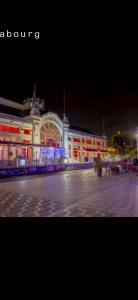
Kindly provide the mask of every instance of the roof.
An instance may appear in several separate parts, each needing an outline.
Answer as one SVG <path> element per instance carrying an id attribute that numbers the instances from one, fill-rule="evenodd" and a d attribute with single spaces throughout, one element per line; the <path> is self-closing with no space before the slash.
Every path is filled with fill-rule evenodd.
<path id="1" fill-rule="evenodd" d="M 75 126 L 70 126 L 69 129 L 69 131 L 73 131 L 74 133 L 74 131 L 80 133 L 81 134 L 94 136 L 96 138 L 105 139 L 106 137 L 107 136 L 99 135 L 95 134 L 95 133 L 83 128 Z"/>
<path id="2" fill-rule="evenodd" d="M 30 110 L 25 110 L 23 105 L 13 101 L 0 97 L 0 113 L 1 113 L 17 117 L 23 118 L 29 115 Z M 97 137 L 100 136 L 94 133 L 89 130 L 81 127 L 71 125 L 69 128 L 70 131 L 80 132 L 81 134 L 85 134 L 97 136 Z M 46 113 L 48 113 L 47 109 L 44 110 L 46 111 L 40 111 L 40 115 L 42 116 Z M 60 115 L 59 113 L 58 115 Z"/>
<path id="3" fill-rule="evenodd" d="M 24 110 L 23 108 L 24 106 L 16 102 L 13 102 L 13 101 L 2 98 L 0 98 L 0 113 L 2 113 L 17 117 L 23 117 L 21 118 L 28 116 L 30 114 L 30 110 Z M 40 111 L 41 115 L 46 112 L 44 112 L 44 111 Z"/>
<path id="4" fill-rule="evenodd" d="M 0 98 L 0 104 L 5 106 L 8 107 L 14 108 L 20 110 L 24 110 L 24 105 L 14 101 L 1 97 Z"/>
<path id="5" fill-rule="evenodd" d="M 15 116 L 21 116 L 20 113 L 21 111 L 19 109 L 7 106 L 0 104 L 0 113 L 2 113 Z"/>
<path id="6" fill-rule="evenodd" d="M 95 133 L 83 128 L 76 126 L 70 126 L 69 129 L 72 130 L 81 132 L 86 133 L 93 135 L 97 135 Z"/>
<path id="7" fill-rule="evenodd" d="M 30 120 L 28 120 L 19 116 L 17 116 L 9 114 L 1 113 L 0 111 L 0 118 L 13 120 L 16 121 L 21 121 L 23 124 L 23 122 L 28 123 L 32 123 L 32 121 Z"/>

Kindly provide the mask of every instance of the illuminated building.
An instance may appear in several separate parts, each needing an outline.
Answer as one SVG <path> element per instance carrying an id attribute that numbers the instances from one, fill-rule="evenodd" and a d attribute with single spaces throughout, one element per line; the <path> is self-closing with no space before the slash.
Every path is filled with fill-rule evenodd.
<path id="1" fill-rule="evenodd" d="M 107 151 L 107 140 L 106 136 L 99 136 L 92 133 L 87 130 L 71 126 L 70 125 L 64 112 L 63 121 L 56 113 L 50 112 L 44 112 L 44 101 L 36 97 L 36 91 L 34 87 L 33 97 L 25 100 L 23 104 L 20 104 L 0 97 L 0 162 L 2 163 L 9 161 L 18 164 L 21 158 L 25 158 L 27 162 L 36 161 L 40 164 L 44 164 L 52 162 L 57 163 L 64 159 L 69 162 L 79 162 L 90 161 L 95 157 L 99 157 L 103 158 Z"/>

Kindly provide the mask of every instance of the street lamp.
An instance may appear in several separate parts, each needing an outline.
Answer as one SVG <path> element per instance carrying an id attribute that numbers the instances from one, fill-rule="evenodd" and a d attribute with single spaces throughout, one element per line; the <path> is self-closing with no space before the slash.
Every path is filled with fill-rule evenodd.
<path id="1" fill-rule="evenodd" d="M 136 134 L 137 146 L 137 160 L 138 158 L 138 127 L 136 127 Z"/>

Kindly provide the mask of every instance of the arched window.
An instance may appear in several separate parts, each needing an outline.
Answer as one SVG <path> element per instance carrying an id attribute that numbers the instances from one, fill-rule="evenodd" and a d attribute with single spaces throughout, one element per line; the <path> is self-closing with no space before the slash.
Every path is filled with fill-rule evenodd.
<path id="1" fill-rule="evenodd" d="M 61 135 L 59 131 L 59 130 L 56 125 L 51 122 L 49 122 L 45 124 L 41 127 L 40 132 L 40 143 L 47 146 L 54 147 L 61 147 Z"/>

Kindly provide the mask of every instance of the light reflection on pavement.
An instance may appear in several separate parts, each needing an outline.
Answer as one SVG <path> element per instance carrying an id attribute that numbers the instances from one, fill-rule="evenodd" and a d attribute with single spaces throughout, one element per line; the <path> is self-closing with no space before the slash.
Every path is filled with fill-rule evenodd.
<path id="1" fill-rule="evenodd" d="M 127 175 L 121 175 L 109 176 L 104 174 L 103 178 L 97 178 L 93 169 L 86 170 L 82 170 L 62 172 L 51 175 L 37 175 L 0 180 L 0 216 L 3 217 L 105 217 L 138 216 L 138 178 L 134 175 L 128 177 Z"/>

